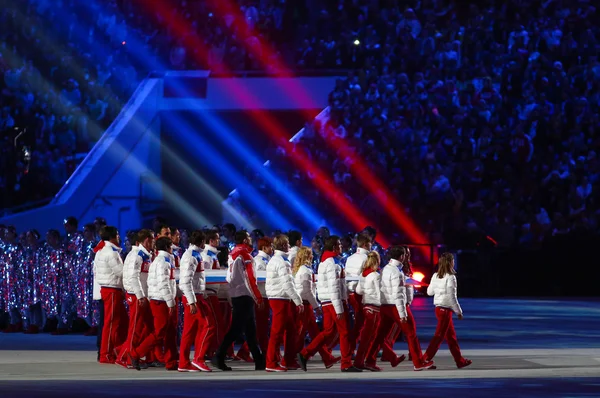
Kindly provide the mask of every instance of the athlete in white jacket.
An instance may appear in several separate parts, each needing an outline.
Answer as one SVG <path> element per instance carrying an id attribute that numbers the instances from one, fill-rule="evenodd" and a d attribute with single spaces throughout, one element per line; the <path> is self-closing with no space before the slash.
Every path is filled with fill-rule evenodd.
<path id="1" fill-rule="evenodd" d="M 164 360 L 167 370 L 177 370 L 177 339 L 176 306 L 176 289 L 173 259 L 171 251 L 172 242 L 170 238 L 164 237 L 156 239 L 156 247 L 158 254 L 150 266 L 148 280 L 148 295 L 149 295 L 152 313 L 154 317 L 154 326 L 155 332 L 160 342 L 162 342 L 164 349 Z"/>
<path id="2" fill-rule="evenodd" d="M 310 345 L 304 348 L 298 356 L 302 369 L 306 371 L 307 360 L 315 354 L 325 342 L 331 341 L 335 337 L 336 331 L 339 335 L 342 357 L 341 368 L 343 372 L 358 372 L 362 371 L 352 366 L 352 353 L 349 326 L 349 320 L 347 304 L 347 294 L 344 270 L 339 259 L 342 248 L 339 236 L 332 235 L 325 240 L 324 251 L 318 271 L 317 291 L 323 307 L 324 330 L 312 341 Z"/>
<path id="3" fill-rule="evenodd" d="M 384 346 L 385 338 L 394 324 L 399 324 L 404 332 L 409 347 L 409 351 L 416 371 L 428 369 L 434 366 L 433 361 L 424 361 L 419 343 L 416 334 L 416 328 L 408 324 L 406 301 L 406 288 L 405 277 L 402 271 L 402 262 L 405 258 L 405 248 L 401 246 L 394 246 L 389 249 L 390 262 L 383 268 L 382 275 L 381 289 L 382 293 L 381 321 L 380 328 L 376 340 L 378 347 Z M 392 347 L 387 347 L 391 352 L 385 353 L 393 366 L 403 360 L 404 356 L 399 357 L 393 352 Z"/>
<path id="4" fill-rule="evenodd" d="M 296 230 L 291 230 L 287 233 L 289 240 L 290 244 L 290 248 L 288 252 L 288 259 L 293 268 L 294 265 L 294 261 L 297 255 L 299 248 L 302 247 L 302 242 L 303 238 L 301 232 Z"/>
<path id="5" fill-rule="evenodd" d="M 209 352 L 214 353 L 223 339 L 227 330 L 225 320 L 219 300 L 218 294 L 220 289 L 227 291 L 228 289 L 228 284 L 209 284 L 206 289 L 208 303 L 215 319 L 216 331 L 216 338 Z M 217 257 L 219 252 L 217 247 L 220 243 L 220 237 L 217 231 L 212 230 L 205 233 L 205 244 L 202 256 L 205 270 L 221 269 Z"/>
<path id="6" fill-rule="evenodd" d="M 363 297 L 363 314 L 365 322 L 360 335 L 360 343 L 355 357 L 354 366 L 360 369 L 365 369 L 373 371 L 382 371 L 376 364 L 376 358 L 379 347 L 375 343 L 379 331 L 380 319 L 381 291 L 380 289 L 381 277 L 379 273 L 380 259 L 378 252 L 374 251 L 369 253 L 362 270 L 360 280 L 355 291 Z"/>
<path id="7" fill-rule="evenodd" d="M 115 349 L 125 342 L 127 335 L 127 313 L 124 305 L 123 284 L 123 264 L 120 255 L 120 238 L 117 228 L 110 226 L 105 226 L 100 230 L 101 238 L 104 242 L 104 246 L 96 253 L 94 261 L 94 274 L 97 282 L 101 289 L 101 295 L 104 305 L 104 322 L 100 352 L 100 363 L 116 363 Z"/>
<path id="8" fill-rule="evenodd" d="M 367 260 L 367 256 L 371 248 L 371 238 L 366 234 L 359 234 L 356 239 L 357 245 L 357 251 L 347 258 L 345 268 L 346 276 L 349 277 L 359 278 L 363 271 L 363 266 Z M 354 281 L 349 281 L 347 284 L 349 295 L 349 303 L 352 307 L 355 316 L 353 329 L 350 335 L 352 339 L 352 349 L 354 350 L 363 325 L 363 302 L 361 294 L 356 291 L 358 282 Z"/>
<path id="9" fill-rule="evenodd" d="M 438 268 L 438 272 L 433 275 L 427 290 L 428 295 L 434 296 L 434 301 L 436 316 L 438 322 L 435 334 L 426 351 L 425 355 L 425 359 L 432 359 L 438 351 L 443 340 L 446 339 L 451 353 L 458 368 L 463 368 L 470 365 L 472 361 L 463 357 L 458 343 L 452 319 L 453 312 L 457 314 L 458 319 L 463 320 L 463 313 L 457 298 L 457 282 L 454 267 L 454 256 L 450 253 L 443 253 L 440 257 Z"/>
<path id="10" fill-rule="evenodd" d="M 302 313 L 304 308 L 300 297 L 295 288 L 291 265 L 286 255 L 289 250 L 289 241 L 286 235 L 280 234 L 273 241 L 275 252 L 267 265 L 267 271 L 266 290 L 272 312 L 272 324 L 266 360 L 266 370 L 272 372 L 280 372 L 285 371 L 289 368 L 298 368 L 295 358 L 296 354 L 296 337 L 298 332 L 295 328 L 297 312 Z M 284 340 L 284 334 L 288 336 L 285 340 L 285 350 L 282 364 L 278 363 L 280 358 L 280 347 Z"/>
<path id="11" fill-rule="evenodd" d="M 201 231 L 194 231 L 190 238 L 190 246 L 182 256 L 180 264 L 180 280 L 179 287 L 183 293 L 184 315 L 184 326 L 181 340 L 178 370 L 182 372 L 193 372 L 197 371 L 212 372 L 205 362 L 205 358 L 216 336 L 216 326 L 212 311 L 206 299 L 206 280 L 203 260 L 201 254 L 204 247 L 205 234 Z M 195 347 L 195 359 L 190 362 L 190 354 L 192 343 Z"/>
<path id="12" fill-rule="evenodd" d="M 124 263 L 123 272 L 124 277 L 123 281 L 130 313 L 129 314 L 129 328 L 126 342 L 122 346 L 116 362 L 121 366 L 128 367 L 127 358 L 127 352 L 134 350 L 134 343 L 136 344 L 143 340 L 152 329 L 152 317 L 147 298 L 148 290 L 147 280 L 154 243 L 154 235 L 152 231 L 144 228 L 136 233 L 135 244 L 127 256 Z"/>

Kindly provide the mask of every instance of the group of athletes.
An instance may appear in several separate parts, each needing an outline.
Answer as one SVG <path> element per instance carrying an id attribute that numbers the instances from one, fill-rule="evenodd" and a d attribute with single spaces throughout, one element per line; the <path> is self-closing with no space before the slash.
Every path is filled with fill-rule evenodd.
<path id="1" fill-rule="evenodd" d="M 371 249 L 372 238 L 363 232 L 356 237 L 357 250 L 342 263 L 340 237 L 327 236 L 315 273 L 313 269 L 313 249 L 302 245 L 302 237 L 297 231 L 259 239 L 255 256 L 250 234 L 245 231 L 236 231 L 226 270 L 226 283 L 207 283 L 207 270 L 221 269 L 217 258 L 220 239 L 217 231 L 192 231 L 186 251 L 179 249 L 170 237 L 145 229 L 137 232 L 134 246 L 122 262 L 119 233 L 115 227 L 105 226 L 100 229 L 101 242 L 96 246 L 93 262 L 94 299 L 102 300 L 104 313 L 98 362 L 116 364 L 126 368 L 139 370 L 149 367 L 161 367 L 182 372 L 210 372 L 216 369 L 224 371 L 232 370 L 225 361 L 228 357 L 253 362 L 256 370 L 283 372 L 301 369 L 306 371 L 308 361 L 318 352 L 326 369 L 340 363 L 342 372 L 382 371 L 377 364 L 379 351 L 384 350 L 380 360 L 397 367 L 406 358 L 394 352 L 393 345 L 401 331 L 404 335 L 415 372 L 435 368 L 434 358 L 442 342 L 446 340 L 457 367 L 462 369 L 472 363 L 461 355 L 453 324 L 453 313 L 461 320 L 463 316 L 458 300 L 453 256 L 448 252 L 441 255 L 437 272 L 432 277 L 427 293 L 433 296 L 438 323 L 435 334 L 426 351 L 422 352 L 410 307 L 414 296 L 414 287 L 406 283 L 406 274 L 410 274 L 410 251 L 404 246 L 392 246 L 387 250 L 388 263 L 382 264 L 379 252 Z M 183 306 L 183 329 L 178 353 L 177 346 L 178 305 Z M 233 343 L 243 336 L 245 343 L 234 356 Z M 335 357 L 331 349 L 339 344 L 342 357 Z M 323 316 L 322 332 L 318 327 L 315 314 Z M 266 282 L 259 281 L 259 271 L 265 271 Z M 312 340 L 305 346 L 307 333 Z"/>

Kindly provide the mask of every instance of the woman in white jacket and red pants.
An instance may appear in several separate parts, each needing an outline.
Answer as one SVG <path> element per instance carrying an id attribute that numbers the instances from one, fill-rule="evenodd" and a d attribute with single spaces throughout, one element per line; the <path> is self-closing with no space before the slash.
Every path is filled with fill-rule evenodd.
<path id="1" fill-rule="evenodd" d="M 443 340 L 446 339 L 451 353 L 458 368 L 463 368 L 470 365 L 472 361 L 463 357 L 458 343 L 452 319 L 453 313 L 456 313 L 459 320 L 463 320 L 463 313 L 457 299 L 457 282 L 454 267 L 454 256 L 450 253 L 444 253 L 440 258 L 438 268 L 438 272 L 433 275 L 427 290 L 428 296 L 434 296 L 435 311 L 438 322 L 434 337 L 430 343 L 424 356 L 425 361 L 433 359 L 440 347 Z"/>
<path id="2" fill-rule="evenodd" d="M 272 323 L 266 362 L 266 371 L 271 372 L 285 372 L 288 368 L 292 369 L 300 367 L 296 363 L 296 351 L 297 331 L 295 327 L 297 318 L 296 313 L 302 314 L 304 309 L 301 298 L 295 288 L 291 265 L 286 255 L 289 250 L 289 243 L 287 235 L 278 235 L 273 242 L 275 252 L 267 265 L 266 291 L 272 312 Z M 278 363 L 280 356 L 280 345 L 285 342 L 285 349 L 282 364 Z"/>

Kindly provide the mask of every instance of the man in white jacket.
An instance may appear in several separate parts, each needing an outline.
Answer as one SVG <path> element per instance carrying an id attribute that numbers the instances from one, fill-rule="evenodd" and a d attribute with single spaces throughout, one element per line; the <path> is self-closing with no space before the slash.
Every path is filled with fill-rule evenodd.
<path id="1" fill-rule="evenodd" d="M 123 270 L 123 282 L 126 293 L 126 299 L 130 309 L 129 320 L 129 327 L 127 340 L 121 347 L 116 363 L 127 368 L 127 352 L 132 350 L 139 342 L 143 340 L 152 329 L 152 316 L 147 298 L 148 290 L 147 282 L 152 253 L 154 246 L 154 235 L 152 231 L 148 229 L 142 229 L 136 235 L 135 243 L 125 260 Z"/>
<path id="2" fill-rule="evenodd" d="M 101 295 L 104 305 L 104 321 L 100 352 L 100 363 L 116 363 L 115 349 L 125 342 L 127 336 L 128 322 L 127 313 L 124 305 L 123 282 L 123 263 L 120 256 L 120 238 L 117 228 L 110 226 L 104 226 L 100 232 L 101 238 L 104 243 L 103 247 L 96 253 L 94 261 L 94 274 L 101 291 Z"/>
<path id="3" fill-rule="evenodd" d="M 382 269 L 381 284 L 381 321 L 379 330 L 375 342 L 379 348 L 384 344 L 385 338 L 394 324 L 399 324 L 407 340 L 411 356 L 414 366 L 414 370 L 418 371 L 431 368 L 435 364 L 431 361 L 423 361 L 422 351 L 420 346 L 414 328 L 408 327 L 407 320 L 406 281 L 402 269 L 406 253 L 405 248 L 401 246 L 392 246 L 389 251 L 390 262 Z M 393 352 L 386 356 L 391 359 L 392 366 L 396 366 L 398 361 L 404 360 L 403 356 L 399 358 L 393 351 L 393 347 L 387 347 Z"/>
<path id="4" fill-rule="evenodd" d="M 342 248 L 339 236 L 332 235 L 325 240 L 324 250 L 318 270 L 317 292 L 322 304 L 324 323 L 324 330 L 312 341 L 310 345 L 304 348 L 298 356 L 302 368 L 305 372 L 308 359 L 314 355 L 323 344 L 330 341 L 339 333 L 342 358 L 341 367 L 342 372 L 362 372 L 352 365 L 352 352 L 349 334 L 349 321 L 347 301 L 347 290 L 344 270 L 339 259 Z"/>
<path id="5" fill-rule="evenodd" d="M 180 281 L 179 286 L 183 294 L 184 314 L 184 325 L 180 348 L 180 357 L 178 371 L 183 372 L 195 372 L 199 370 L 205 372 L 212 372 L 205 362 L 205 358 L 216 336 L 216 327 L 214 317 L 206 298 L 206 280 L 203 261 L 201 255 L 204 245 L 205 234 L 198 230 L 193 232 L 190 238 L 190 245 L 181 258 L 180 267 Z M 195 347 L 194 360 L 189 359 L 192 343 Z"/>
<path id="6" fill-rule="evenodd" d="M 371 237 L 364 233 L 358 235 L 356 239 L 357 247 L 357 251 L 347 258 L 345 269 L 347 278 L 348 277 L 360 278 L 364 264 L 367 260 L 367 256 L 371 249 Z M 350 332 L 352 350 L 354 351 L 363 325 L 363 300 L 362 295 L 357 293 L 356 290 L 358 282 L 356 281 L 349 281 L 347 285 L 349 296 L 349 304 L 352 306 L 354 314 L 354 326 L 351 333 Z"/>
<path id="7" fill-rule="evenodd" d="M 295 288 L 294 279 L 292 275 L 292 268 L 287 256 L 289 249 L 289 243 L 287 235 L 279 234 L 273 241 L 275 252 L 267 265 L 266 291 L 272 311 L 272 323 L 266 362 L 266 371 L 271 372 L 286 372 L 287 368 L 296 369 L 296 337 L 298 333 L 295 327 L 296 323 L 296 313 L 302 313 L 304 308 L 302 300 Z M 284 340 L 285 334 L 285 349 L 283 363 L 278 363 L 280 356 L 280 347 Z"/>
<path id="8" fill-rule="evenodd" d="M 150 266 L 148 276 L 148 296 L 150 300 L 150 305 L 154 319 L 154 331 L 157 341 L 144 341 L 136 351 L 136 354 L 141 355 L 148 354 L 155 344 L 164 347 L 164 360 L 167 370 L 177 370 L 177 341 L 175 317 L 176 305 L 176 288 L 173 259 L 172 254 L 172 239 L 165 237 L 161 237 L 156 240 L 155 246 L 158 251 L 158 254 Z"/>
<path id="9" fill-rule="evenodd" d="M 227 284 L 210 284 L 206 290 L 208 303 L 215 319 L 216 331 L 217 336 L 210 350 L 211 355 L 216 350 L 223 339 L 227 330 L 225 326 L 224 317 L 221 308 L 218 296 L 219 290 L 222 289 L 227 290 Z M 205 270 L 220 269 L 219 262 L 217 258 L 219 251 L 217 248 L 220 243 L 220 238 L 219 233 L 215 230 L 210 230 L 205 233 L 205 246 L 202 252 L 202 257 Z"/>
<path id="10" fill-rule="evenodd" d="M 266 283 L 261 283 L 257 285 L 263 297 L 263 305 L 260 307 L 255 305 L 256 322 L 257 338 L 262 352 L 266 353 L 268 349 L 269 335 L 269 325 L 270 307 L 265 288 Z M 255 266 L 257 271 L 266 271 L 268 262 L 269 262 L 274 251 L 273 246 L 273 240 L 269 237 L 260 237 L 257 244 L 258 252 L 254 259 Z M 249 349 L 247 342 L 244 343 L 237 354 L 238 358 L 247 362 L 252 362 Z"/>

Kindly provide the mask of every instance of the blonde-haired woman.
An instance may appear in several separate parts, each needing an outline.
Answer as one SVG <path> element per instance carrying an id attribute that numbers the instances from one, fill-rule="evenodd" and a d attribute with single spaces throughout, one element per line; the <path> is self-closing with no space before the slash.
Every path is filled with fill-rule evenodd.
<path id="1" fill-rule="evenodd" d="M 299 315 L 297 329 L 299 333 L 297 337 L 297 352 L 300 352 L 304 347 L 304 340 L 307 332 L 313 340 L 320 332 L 316 320 L 314 310 L 321 311 L 319 304 L 316 298 L 316 285 L 315 278 L 312 267 L 313 257 L 312 248 L 304 246 L 298 249 L 294 262 L 293 272 L 296 290 L 302 299 L 305 308 L 303 313 Z M 319 350 L 319 352 L 327 370 L 341 360 L 341 357 L 334 357 L 324 344 Z"/>
<path id="2" fill-rule="evenodd" d="M 356 293 L 362 296 L 363 304 L 363 326 L 360 336 L 360 341 L 354 362 L 355 367 L 361 369 L 367 369 L 373 371 L 378 371 L 382 370 L 376 364 L 376 359 L 378 346 L 375 342 L 380 323 L 381 290 L 380 289 L 381 277 L 379 273 L 380 259 L 378 252 L 373 251 L 368 254 L 367 259 L 362 268 L 361 276 L 358 284 L 356 288 Z M 367 359 L 367 364 L 364 363 Z"/>
<path id="3" fill-rule="evenodd" d="M 441 255 L 438 266 L 438 271 L 432 277 L 431 282 L 427 290 L 427 294 L 434 297 L 434 301 L 436 317 L 438 321 L 435 334 L 424 356 L 425 361 L 433 359 L 440 347 L 443 340 L 446 339 L 448 346 L 458 368 L 463 368 L 470 365 L 472 361 L 463 357 L 459 347 L 454 327 L 452 317 L 453 313 L 456 313 L 459 320 L 463 320 L 463 313 L 457 299 L 457 282 L 454 267 L 454 256 L 450 253 L 446 252 Z"/>

